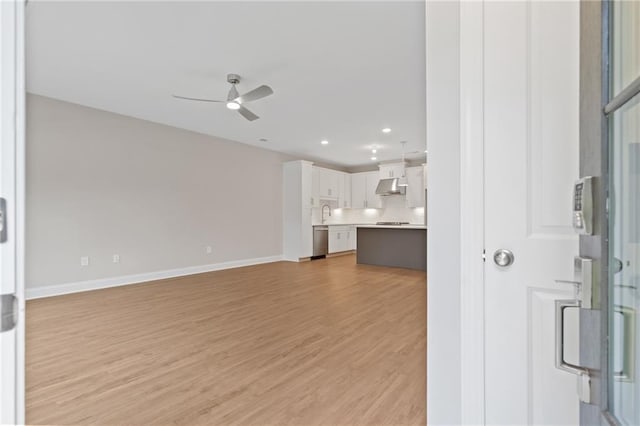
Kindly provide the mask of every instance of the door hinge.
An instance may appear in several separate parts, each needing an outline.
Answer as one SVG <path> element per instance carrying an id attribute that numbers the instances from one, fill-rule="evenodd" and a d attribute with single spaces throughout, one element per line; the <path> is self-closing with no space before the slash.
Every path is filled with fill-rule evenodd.
<path id="1" fill-rule="evenodd" d="M 483 248 L 482 257 L 483 262 L 486 262 L 486 250 L 484 249 Z"/>
<path id="2" fill-rule="evenodd" d="M 17 308 L 17 297 L 13 294 L 4 294 L 0 296 L 0 332 L 10 331 L 16 326 L 17 320 L 18 309 Z"/>

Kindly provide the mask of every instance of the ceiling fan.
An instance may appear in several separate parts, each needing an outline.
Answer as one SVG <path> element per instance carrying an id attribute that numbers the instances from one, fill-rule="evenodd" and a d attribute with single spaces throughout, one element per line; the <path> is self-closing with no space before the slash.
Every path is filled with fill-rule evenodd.
<path id="1" fill-rule="evenodd" d="M 266 85 L 262 85 L 240 96 L 235 86 L 240 82 L 240 76 L 236 74 L 227 74 L 227 81 L 232 85 L 227 97 L 227 101 L 221 100 L 217 100 L 198 98 L 187 97 L 173 94 L 174 98 L 194 101 L 220 103 L 226 102 L 227 109 L 229 109 L 238 111 L 244 118 L 250 121 L 253 121 L 259 118 L 259 117 L 244 106 L 245 103 L 261 99 L 274 93 L 272 89 Z"/>

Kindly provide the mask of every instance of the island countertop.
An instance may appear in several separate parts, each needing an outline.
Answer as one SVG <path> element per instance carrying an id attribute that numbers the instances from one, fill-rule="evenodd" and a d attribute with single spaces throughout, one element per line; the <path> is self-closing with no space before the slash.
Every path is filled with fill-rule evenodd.
<path id="1" fill-rule="evenodd" d="M 413 224 L 393 225 L 388 225 L 366 224 L 357 224 L 353 226 L 355 226 L 358 228 L 371 228 L 394 229 L 427 229 L 426 225 Z"/>

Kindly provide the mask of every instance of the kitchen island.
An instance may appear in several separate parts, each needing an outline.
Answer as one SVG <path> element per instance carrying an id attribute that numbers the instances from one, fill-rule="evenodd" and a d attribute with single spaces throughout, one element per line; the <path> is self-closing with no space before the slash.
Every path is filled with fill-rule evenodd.
<path id="1" fill-rule="evenodd" d="M 423 225 L 357 225 L 357 263 L 364 264 L 406 268 L 426 271 L 426 246 L 427 228 Z"/>

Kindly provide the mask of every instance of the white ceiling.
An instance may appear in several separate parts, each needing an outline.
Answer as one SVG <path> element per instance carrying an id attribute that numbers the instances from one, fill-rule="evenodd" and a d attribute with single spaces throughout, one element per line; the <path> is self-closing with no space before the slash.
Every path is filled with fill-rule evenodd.
<path id="1" fill-rule="evenodd" d="M 246 143 L 303 157 L 349 167 L 372 163 L 370 149 L 373 144 L 379 145 L 378 162 L 400 158 L 402 140 L 408 140 L 407 151 L 423 153 L 425 146 L 425 55 L 424 2 L 383 2 L 215 2 L 31 2 L 28 7 L 27 82 L 29 92 Z M 243 78 L 238 87 L 241 94 L 261 84 L 269 84 L 276 91 L 274 95 L 247 105 L 261 119 L 250 122 L 221 105 L 175 100 L 170 94 L 224 99 L 228 91 L 226 73 L 237 73 Z M 380 132 L 383 127 L 393 128 L 388 136 Z M 319 145 L 322 138 L 330 141 L 328 146 Z"/>

